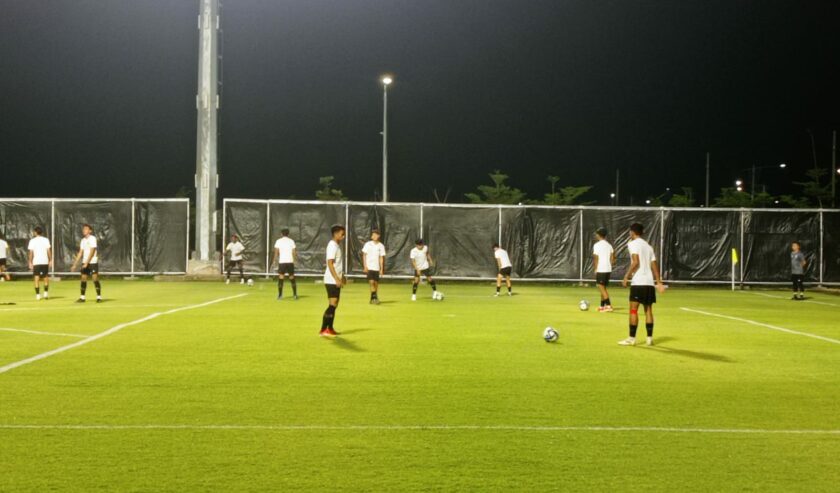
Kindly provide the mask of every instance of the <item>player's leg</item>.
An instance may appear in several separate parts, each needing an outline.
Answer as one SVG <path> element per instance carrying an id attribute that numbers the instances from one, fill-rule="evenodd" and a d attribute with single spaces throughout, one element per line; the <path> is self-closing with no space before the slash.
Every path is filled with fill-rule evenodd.
<path id="1" fill-rule="evenodd" d="M 43 294 L 44 299 L 48 299 L 49 297 L 49 272 L 50 271 L 46 270 L 42 273 L 41 279 L 43 280 L 44 288 L 44 296 Z"/>
<path id="2" fill-rule="evenodd" d="M 0 274 L 2 274 L 2 278 L 6 281 L 10 281 L 11 279 L 9 274 L 5 265 L 0 265 Z"/>
<path id="3" fill-rule="evenodd" d="M 85 302 L 88 277 L 86 273 L 83 272 L 80 277 L 80 296 L 77 302 L 81 303 Z"/>
<path id="4" fill-rule="evenodd" d="M 511 276 L 508 274 L 507 273 L 505 277 L 506 279 L 506 285 L 509 297 L 510 296 L 512 295 L 512 287 Z"/>
<path id="5" fill-rule="evenodd" d="M 277 286 L 278 292 L 277 299 L 279 300 L 283 298 L 284 281 L 286 276 L 282 269 L 283 268 L 281 268 L 278 273 L 278 277 Z"/>
<path id="6" fill-rule="evenodd" d="M 501 273 L 500 271 L 497 275 L 496 286 L 496 291 L 495 296 L 499 296 L 502 283 L 502 278 L 503 278 Z"/>
<path id="7" fill-rule="evenodd" d="M 41 299 L 40 290 L 40 278 L 37 272 L 33 272 L 34 289 L 35 289 L 36 296 L 36 300 L 40 300 Z"/>
<path id="8" fill-rule="evenodd" d="M 243 261 L 242 262 L 241 260 L 237 262 L 240 279 L 240 284 L 244 284 L 245 283 Z"/>
<path id="9" fill-rule="evenodd" d="M 437 290 L 436 283 L 432 277 L 431 275 L 427 274 L 426 277 L 427 282 L 428 282 L 431 287 L 433 292 L 432 295 L 433 299 L 437 297 Z"/>
<path id="10" fill-rule="evenodd" d="M 289 278 L 292 286 L 293 292 L 293 297 L 296 301 L 298 298 L 297 289 L 297 285 L 295 276 L 294 272 L 293 272 L 289 274 Z"/>
<path id="11" fill-rule="evenodd" d="M 412 284 L 412 294 L 411 299 L 412 301 L 416 301 L 416 295 L 420 281 L 420 275 L 416 272 L 415 271 L 415 276 L 413 277 Z"/>
<path id="12" fill-rule="evenodd" d="M 646 304 L 644 305 L 646 324 L 646 343 L 649 347 L 653 345 L 653 340 L 652 338 L 654 326 L 653 305 L 651 304 Z"/>
<path id="13" fill-rule="evenodd" d="M 92 276 L 96 293 L 97 299 L 97 303 L 101 302 L 102 299 L 101 294 L 101 283 L 100 283 L 98 271 L 92 272 Z"/>
<path id="14" fill-rule="evenodd" d="M 804 299 L 804 274 L 800 274 L 802 275 L 798 275 L 798 279 L 797 280 L 798 282 L 800 299 Z"/>
<path id="15" fill-rule="evenodd" d="M 233 261 L 229 261 L 227 264 L 226 275 L 226 283 L 229 284 L 230 282 L 231 273 Z"/>
<path id="16" fill-rule="evenodd" d="M 327 285 L 328 295 L 328 306 L 323 315 L 320 333 L 321 336 L 330 337 L 338 334 L 334 331 L 334 323 L 337 307 L 339 302 L 340 292 L 336 286 Z"/>
<path id="17" fill-rule="evenodd" d="M 640 303 L 638 301 L 630 300 L 629 319 L 629 337 L 619 342 L 620 345 L 624 345 L 629 346 L 635 345 L 635 339 L 638 326 L 638 311 Z M 632 291 L 631 294 L 632 297 Z"/>

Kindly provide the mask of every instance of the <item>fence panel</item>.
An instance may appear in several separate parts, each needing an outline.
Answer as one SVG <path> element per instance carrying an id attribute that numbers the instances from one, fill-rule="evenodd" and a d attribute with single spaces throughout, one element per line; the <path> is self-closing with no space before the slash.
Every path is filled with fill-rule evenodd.
<path id="1" fill-rule="evenodd" d="M 578 279 L 580 274 L 580 210 L 539 208 L 502 208 L 502 246 L 508 250 L 514 267 L 514 275 L 521 278 L 552 279 Z"/>
<path id="2" fill-rule="evenodd" d="M 100 268 L 103 272 L 131 272 L 132 216 L 132 202 L 89 201 L 91 202 L 55 202 L 55 229 L 52 240 L 55 273 L 69 273 L 74 259 L 79 249 L 79 242 L 82 235 L 81 226 L 86 223 L 92 226 L 97 240 Z"/>
<path id="3" fill-rule="evenodd" d="M 731 248 L 740 249 L 740 211 L 690 210 L 676 210 L 669 213 L 665 229 L 665 250 L 662 256 L 667 260 L 666 279 L 698 281 L 731 281 Z"/>
<path id="4" fill-rule="evenodd" d="M 834 211 L 825 211 L 823 214 L 823 245 L 822 250 L 823 266 L 823 282 L 840 282 L 840 212 Z"/>
<path id="5" fill-rule="evenodd" d="M 11 272 L 28 272 L 28 243 L 32 236 L 32 231 L 36 226 L 42 228 L 48 238 L 52 238 L 51 223 L 51 203 L 47 201 L 32 202 L 0 201 L 0 237 L 4 237 L 9 245 L 7 269 Z"/>
<path id="6" fill-rule="evenodd" d="M 808 263 L 806 270 L 806 281 L 819 281 L 820 226 L 818 212 L 792 211 L 762 211 L 754 210 L 745 212 L 744 241 L 744 250 L 742 256 L 744 264 L 744 282 L 789 281 L 791 272 L 790 247 L 792 241 L 800 241 Z"/>
<path id="7" fill-rule="evenodd" d="M 485 277 L 494 276 L 497 271 L 492 245 L 499 240 L 499 208 L 446 207 L 423 205 L 423 220 L 424 236 L 429 244 L 435 264 L 435 273 L 440 276 L 461 277 Z"/>
<path id="8" fill-rule="evenodd" d="M 188 236 L 189 229 L 188 222 L 188 203 L 182 202 L 160 201 L 144 201 L 139 199 L 135 202 L 134 253 L 134 270 L 141 272 L 162 272 L 173 273 L 186 272 Z"/>
<path id="9" fill-rule="evenodd" d="M 662 221 L 661 212 L 657 209 L 628 210 L 624 209 L 583 209 L 583 216 L 583 271 L 583 279 L 594 279 L 595 275 L 592 259 L 592 248 L 595 242 L 595 231 L 600 227 L 606 228 L 608 232 L 608 240 L 612 244 L 615 251 L 617 262 L 612 275 L 612 279 L 620 279 L 625 273 L 630 261 L 626 246 L 629 241 L 629 225 L 635 222 L 641 223 L 645 229 L 645 239 L 654 248 L 657 258 L 661 258 Z"/>
<path id="10" fill-rule="evenodd" d="M 382 241 L 386 248 L 385 270 L 387 274 L 408 275 L 414 274 L 409 257 L 410 252 L 414 245 L 416 239 L 421 237 L 420 224 L 420 206 L 414 205 L 371 205 L 349 204 L 349 228 L 347 241 L 349 242 L 349 272 L 359 274 L 363 272 L 361 261 L 363 244 L 370 239 L 370 231 L 374 228 L 378 228 L 382 235 Z"/>
<path id="11" fill-rule="evenodd" d="M 345 225 L 345 205 L 341 203 L 325 203 L 321 204 L 303 203 L 276 203 L 272 202 L 269 207 L 270 211 L 270 261 L 273 260 L 274 243 L 280 236 L 280 230 L 287 227 L 290 231 L 290 236 L 296 243 L 298 257 L 296 271 L 306 274 L 323 274 L 325 267 L 325 249 L 331 237 L 330 229 L 334 224 Z"/>

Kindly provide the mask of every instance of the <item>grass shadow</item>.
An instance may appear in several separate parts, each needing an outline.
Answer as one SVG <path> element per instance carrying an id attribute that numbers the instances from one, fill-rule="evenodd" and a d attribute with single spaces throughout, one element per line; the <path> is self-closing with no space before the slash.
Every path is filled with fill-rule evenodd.
<path id="1" fill-rule="evenodd" d="M 645 349 L 651 350 L 667 354 L 701 360 L 728 363 L 736 362 L 728 357 L 712 353 L 688 350 L 665 346 L 662 345 L 663 342 L 667 343 L 677 339 L 670 337 L 663 337 L 655 340 L 655 346 L 641 346 Z"/>
<path id="2" fill-rule="evenodd" d="M 332 340 L 332 341 L 336 346 L 342 349 L 354 352 L 365 352 L 365 350 L 353 342 L 340 335 Z"/>
<path id="3" fill-rule="evenodd" d="M 340 330 L 340 335 L 350 334 L 369 331 L 373 330 L 374 329 L 366 328 L 363 328 L 359 329 Z"/>

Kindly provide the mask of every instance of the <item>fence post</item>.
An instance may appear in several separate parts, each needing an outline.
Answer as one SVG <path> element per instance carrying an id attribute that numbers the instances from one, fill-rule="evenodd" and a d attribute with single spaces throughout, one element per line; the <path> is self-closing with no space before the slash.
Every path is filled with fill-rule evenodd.
<path id="1" fill-rule="evenodd" d="M 349 226 L 349 202 L 345 202 L 345 225 L 346 237 L 344 245 L 344 263 L 343 267 L 345 276 L 350 272 L 349 243 L 351 240 L 351 232 Z"/>
<path id="2" fill-rule="evenodd" d="M 270 200 L 266 200 L 266 248 L 265 271 L 265 278 L 269 279 L 270 275 L 269 271 L 270 267 L 270 227 Z"/>
<path id="3" fill-rule="evenodd" d="M 131 275 L 133 278 L 135 274 L 135 224 L 136 220 L 135 211 L 135 198 L 131 198 L 131 259 L 130 263 Z"/>
<path id="4" fill-rule="evenodd" d="M 498 208 L 498 242 L 501 247 L 502 244 L 502 208 L 500 205 Z"/>
<path id="5" fill-rule="evenodd" d="M 744 251 L 745 237 L 745 210 L 741 208 L 740 215 L 740 253 L 739 274 L 739 283 L 743 288 L 744 276 L 744 265 L 746 260 L 746 256 Z"/>
<path id="6" fill-rule="evenodd" d="M 824 260 L 824 226 L 823 221 L 824 217 L 824 213 L 821 208 L 819 212 L 820 226 L 820 236 L 819 259 L 819 284 L 821 287 L 823 282 Z"/>
<path id="7" fill-rule="evenodd" d="M 666 261 L 664 253 L 665 239 L 665 208 L 660 206 L 660 255 L 659 253 L 660 261 L 660 275 L 664 280 L 664 275 L 666 271 L 665 267 Z"/>
<path id="8" fill-rule="evenodd" d="M 584 271 L 584 230 L 584 224 L 583 217 L 584 209 L 580 207 L 579 212 L 579 248 L 580 252 L 579 267 L 579 281 L 583 283 Z"/>
<path id="9" fill-rule="evenodd" d="M 419 207 L 420 211 L 420 238 L 425 238 L 424 227 L 424 221 L 423 204 L 421 203 Z"/>
<path id="10" fill-rule="evenodd" d="M 55 275 L 55 254 L 56 250 L 55 221 L 55 199 L 51 199 L 51 214 L 50 235 L 53 246 L 53 259 L 51 271 L 51 277 Z"/>
<path id="11" fill-rule="evenodd" d="M 186 254 L 185 252 L 186 259 L 185 268 L 185 272 L 188 272 L 189 265 L 190 249 L 190 235 L 191 231 L 190 216 L 190 203 L 188 198 L 185 199 L 187 205 L 186 210 L 186 222 L 187 226 L 186 231 L 186 238 L 185 245 Z M 223 234 L 222 238 L 224 238 L 224 230 Z"/>

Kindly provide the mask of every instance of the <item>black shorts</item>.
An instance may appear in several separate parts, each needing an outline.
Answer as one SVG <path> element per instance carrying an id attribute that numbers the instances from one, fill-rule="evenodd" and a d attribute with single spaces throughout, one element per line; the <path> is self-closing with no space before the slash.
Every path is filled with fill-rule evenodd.
<path id="1" fill-rule="evenodd" d="M 370 280 L 378 282 L 380 279 L 380 271 L 376 270 L 376 271 L 372 270 L 368 270 L 367 275 L 367 279 Z"/>
<path id="2" fill-rule="evenodd" d="M 334 298 L 339 299 L 341 294 L 341 288 L 334 284 L 325 284 L 326 289 L 328 298 Z"/>
<path id="3" fill-rule="evenodd" d="M 7 264 L 7 259 L 5 258 L 0 258 L 0 267 L 5 267 Z"/>
<path id="4" fill-rule="evenodd" d="M 429 268 L 419 271 L 419 276 L 427 277 L 430 277 L 431 275 L 431 270 L 432 269 Z M 415 270 L 415 277 L 417 277 L 418 275 Z"/>
<path id="5" fill-rule="evenodd" d="M 49 265 L 43 264 L 39 265 L 34 265 L 33 268 L 33 274 L 34 276 L 43 277 L 48 277 L 49 271 Z"/>
<path id="6" fill-rule="evenodd" d="M 243 261 L 241 260 L 230 260 L 228 264 L 228 269 L 231 270 L 235 268 L 242 268 L 242 265 Z"/>
<path id="7" fill-rule="evenodd" d="M 596 284 L 606 286 L 609 284 L 611 272 L 600 272 L 596 274 Z"/>
<path id="8" fill-rule="evenodd" d="M 644 286 L 631 286 L 629 300 L 632 302 L 637 302 L 648 307 L 656 302 L 656 288 L 653 286 L 642 285 Z"/>
<path id="9" fill-rule="evenodd" d="M 98 263 L 90 263 L 87 268 L 82 267 L 81 272 L 82 275 L 90 276 L 94 274 L 98 274 Z"/>
<path id="10" fill-rule="evenodd" d="M 278 274 L 283 275 L 295 275 L 295 263 L 280 263 L 278 266 Z"/>
<path id="11" fill-rule="evenodd" d="M 499 270 L 499 274 L 503 276 L 510 276 L 512 272 L 512 267 L 506 267 Z"/>

